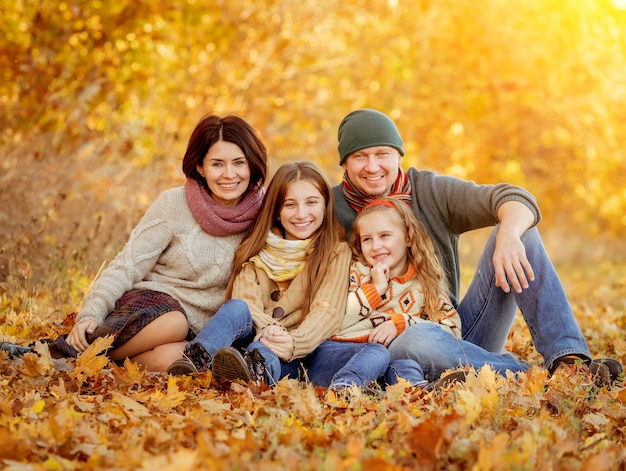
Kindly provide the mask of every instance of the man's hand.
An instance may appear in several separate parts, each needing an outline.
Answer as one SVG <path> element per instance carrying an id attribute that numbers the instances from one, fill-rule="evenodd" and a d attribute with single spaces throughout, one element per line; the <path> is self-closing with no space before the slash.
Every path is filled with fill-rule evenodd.
<path id="1" fill-rule="evenodd" d="M 509 232 L 500 228 L 496 238 L 496 244 L 493 257 L 493 261 L 495 272 L 495 282 L 496 286 L 501 288 L 504 292 L 509 293 L 511 288 L 517 293 L 529 287 L 529 282 L 535 279 L 532 267 L 526 256 L 525 248 L 520 238 L 517 234 Z"/>
<path id="2" fill-rule="evenodd" d="M 371 343 L 379 343 L 388 346 L 397 336 L 397 329 L 394 323 L 390 320 L 388 320 L 379 325 L 373 329 L 369 335 L 368 340 Z"/>
<path id="3" fill-rule="evenodd" d="M 511 286 L 516 293 L 520 293 L 529 286 L 529 282 L 535 279 L 534 273 L 531 265 L 527 258 L 525 248 L 521 239 L 522 234 L 535 223 L 535 216 L 527 206 L 517 201 L 507 201 L 500 206 L 498 213 L 500 224 L 497 235 L 493 258 L 495 273 L 495 285 L 509 294 Z"/>

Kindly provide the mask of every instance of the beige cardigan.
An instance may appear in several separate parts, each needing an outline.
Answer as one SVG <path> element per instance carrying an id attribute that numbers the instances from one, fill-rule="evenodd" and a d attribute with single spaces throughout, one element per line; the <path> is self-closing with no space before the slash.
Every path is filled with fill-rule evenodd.
<path id="1" fill-rule="evenodd" d="M 294 351 L 289 361 L 303 357 L 310 353 L 339 329 L 345 312 L 348 289 L 349 272 L 351 261 L 351 251 L 346 243 L 342 242 L 336 248 L 320 289 L 312 302 L 308 313 L 302 312 L 302 304 L 309 291 L 302 280 L 306 277 L 302 273 L 295 277 L 278 301 L 271 300 L 271 293 L 279 289 L 276 283 L 270 279 L 264 271 L 251 263 L 246 263 L 234 282 L 232 297 L 246 301 L 250 309 L 256 333 L 269 325 L 281 325 L 294 339 Z M 278 307 L 282 308 L 285 314 L 279 318 L 272 317 L 273 310 Z"/>

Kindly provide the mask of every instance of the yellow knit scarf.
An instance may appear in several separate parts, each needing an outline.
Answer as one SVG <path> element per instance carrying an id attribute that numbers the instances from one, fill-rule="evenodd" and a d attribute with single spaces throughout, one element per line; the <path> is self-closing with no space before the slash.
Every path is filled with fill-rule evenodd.
<path id="1" fill-rule="evenodd" d="M 249 262 L 253 263 L 258 267 L 264 270 L 270 279 L 276 282 L 292 280 L 301 272 L 304 266 L 307 253 L 312 239 L 298 240 L 286 240 L 270 231 L 267 237 L 263 248 L 258 255 L 253 256 Z"/>

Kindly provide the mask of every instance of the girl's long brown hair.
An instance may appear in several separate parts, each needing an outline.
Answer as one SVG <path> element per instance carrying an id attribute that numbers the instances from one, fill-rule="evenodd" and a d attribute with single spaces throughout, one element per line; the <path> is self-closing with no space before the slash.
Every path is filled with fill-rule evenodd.
<path id="1" fill-rule="evenodd" d="M 302 308 L 304 313 L 308 313 L 311 304 L 323 281 L 330 262 L 333 258 L 333 252 L 339 243 L 344 237 L 344 231 L 336 219 L 334 212 L 334 203 L 331 186 L 327 178 L 319 167 L 311 162 L 303 161 L 284 163 L 276 172 L 268 186 L 266 195 L 255 223 L 249 228 L 235 255 L 233 271 L 230 278 L 226 295 L 228 300 L 232 295 L 233 285 L 235 279 L 241 271 L 244 264 L 252 257 L 258 254 L 264 246 L 269 231 L 274 228 L 279 229 L 284 237 L 284 228 L 280 221 L 280 215 L 288 186 L 296 181 L 306 181 L 316 187 L 324 199 L 326 208 L 322 224 L 312 237 L 311 244 L 306 257 L 304 273 L 309 284 L 309 289 Z"/>
<path id="2" fill-rule="evenodd" d="M 351 239 L 351 245 L 354 257 L 362 263 L 367 264 L 362 254 L 360 239 L 360 233 L 359 222 L 362 217 L 368 214 L 379 213 L 393 219 L 403 231 L 408 240 L 407 247 L 407 259 L 416 269 L 418 278 L 421 282 L 425 300 L 425 311 L 431 320 L 437 321 L 437 314 L 441 306 L 440 296 L 448 292 L 446 278 L 435 251 L 434 246 L 423 224 L 414 214 L 410 207 L 403 201 L 391 198 L 380 198 L 361 210 L 355 219 L 354 228 Z M 381 217 L 380 224 L 385 225 L 385 219 Z"/>

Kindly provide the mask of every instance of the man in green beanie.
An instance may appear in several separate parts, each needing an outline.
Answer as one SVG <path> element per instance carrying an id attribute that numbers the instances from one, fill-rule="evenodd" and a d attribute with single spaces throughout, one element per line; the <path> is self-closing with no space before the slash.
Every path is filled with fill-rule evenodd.
<path id="1" fill-rule="evenodd" d="M 602 383 L 610 375 L 613 380 L 622 372 L 622 366 L 614 359 L 592 360 L 587 344 L 577 324 L 562 285 L 546 251 L 536 226 L 542 217 L 535 198 L 526 190 L 510 184 L 482 185 L 429 171 L 410 168 L 405 172 L 400 165 L 404 154 L 403 141 L 394 122 L 387 115 L 372 109 L 361 109 L 349 113 L 339 125 L 338 138 L 339 163 L 344 169 L 343 182 L 333 188 L 336 215 L 349 234 L 358 211 L 377 197 L 388 196 L 405 200 L 425 226 L 433 242 L 450 287 L 450 296 L 462 320 L 463 339 L 492 352 L 502 351 L 518 307 L 524 316 L 537 350 L 543 355 L 545 364 L 551 374 L 559 368 L 582 370 L 587 379 Z M 463 299 L 459 300 L 460 274 L 458 243 L 460 235 L 468 231 L 495 225 L 478 264 L 476 274 Z M 411 357 L 411 343 L 420 342 L 418 330 L 410 327 L 389 346 L 392 359 Z M 436 372 L 437 351 L 426 361 Z"/>

